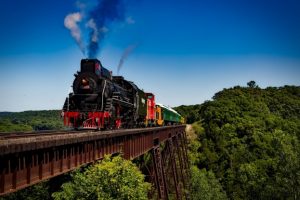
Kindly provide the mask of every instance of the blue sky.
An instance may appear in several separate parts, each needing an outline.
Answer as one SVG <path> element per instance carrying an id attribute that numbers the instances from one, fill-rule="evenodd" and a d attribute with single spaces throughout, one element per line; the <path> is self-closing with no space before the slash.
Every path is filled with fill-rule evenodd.
<path id="1" fill-rule="evenodd" d="M 111 24 L 106 36 L 101 44 L 101 50 L 97 56 L 107 68 L 116 72 L 118 63 L 124 49 L 133 44 L 139 44 L 125 62 L 120 72 L 124 77 L 135 82 L 138 86 L 146 91 L 150 91 L 156 94 L 158 102 L 172 106 L 196 104 L 209 100 L 217 92 L 223 89 L 237 85 L 245 86 L 248 81 L 255 80 L 260 87 L 291 85 L 300 85 L 300 0 L 214 0 L 200 1 L 168 0 L 162 1 L 130 0 L 126 5 L 125 20 Z M 80 59 L 84 57 L 69 31 L 64 26 L 64 18 L 70 13 L 79 11 L 75 0 L 0 0 L 0 111 L 14 111 L 52 109 L 60 109 L 73 81 L 73 75 L 79 68 Z"/>

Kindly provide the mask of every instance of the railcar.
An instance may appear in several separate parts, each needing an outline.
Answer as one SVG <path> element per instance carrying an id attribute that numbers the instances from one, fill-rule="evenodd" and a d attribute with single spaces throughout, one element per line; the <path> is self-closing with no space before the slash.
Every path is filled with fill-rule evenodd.
<path id="1" fill-rule="evenodd" d="M 145 126 L 156 126 L 156 110 L 155 95 L 151 93 L 145 93 L 147 101 L 147 114 L 145 122 Z"/>
<path id="2" fill-rule="evenodd" d="M 157 123 L 159 126 L 168 125 L 180 124 L 182 122 L 182 118 L 183 118 L 178 112 L 171 108 L 161 104 L 156 104 L 156 109 Z"/>
<path id="3" fill-rule="evenodd" d="M 174 110 L 166 106 L 155 103 L 155 95 L 150 92 L 145 92 L 137 87 L 134 83 L 125 79 L 121 76 L 113 76 L 112 72 L 103 67 L 100 61 L 96 59 L 81 59 L 80 70 L 75 75 L 74 73 L 75 78 L 72 86 L 73 90 L 66 99 L 63 107 L 62 114 L 65 126 L 70 126 L 76 129 L 108 129 L 127 128 L 169 125 L 181 123 L 183 121 L 181 116 Z"/>

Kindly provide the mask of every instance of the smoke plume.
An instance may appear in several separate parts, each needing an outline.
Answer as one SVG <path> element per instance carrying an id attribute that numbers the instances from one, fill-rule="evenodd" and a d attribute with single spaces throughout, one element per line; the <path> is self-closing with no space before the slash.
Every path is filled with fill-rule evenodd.
<path id="1" fill-rule="evenodd" d="M 97 54 L 99 50 L 99 46 L 105 36 L 107 32 L 103 30 L 107 30 L 110 24 L 115 21 L 119 21 L 124 20 L 124 6 L 122 0 L 98 0 L 98 3 L 95 8 L 90 13 L 90 17 L 93 21 L 93 22 L 92 26 L 89 26 L 91 29 L 89 36 L 88 53 L 89 58 L 94 58 Z"/>
<path id="2" fill-rule="evenodd" d="M 70 30 L 72 36 L 75 40 L 79 47 L 83 53 L 84 55 L 85 53 L 85 49 L 84 44 L 82 40 L 80 27 L 79 27 L 78 23 L 81 22 L 82 18 L 82 15 L 78 12 L 69 14 L 65 17 L 64 24 L 66 28 Z"/>
<path id="3" fill-rule="evenodd" d="M 119 75 L 119 72 L 121 68 L 123 65 L 123 64 L 127 58 L 131 53 L 138 45 L 139 44 L 134 44 L 129 46 L 124 50 L 124 51 L 120 59 L 117 70 L 117 74 Z"/>
<path id="4" fill-rule="evenodd" d="M 89 58 L 95 58 L 100 48 L 102 42 L 106 35 L 109 31 L 109 29 L 113 22 L 125 21 L 125 8 L 123 0 L 96 0 L 92 4 L 91 1 L 85 0 L 77 0 L 76 5 L 80 11 L 68 14 L 65 18 L 64 23 L 65 27 L 70 30 L 72 37 L 73 37 L 83 53 L 84 55 L 86 49 Z M 130 17 L 126 19 L 128 24 L 133 24 L 136 22 Z M 87 44 L 85 44 L 84 36 L 88 37 L 87 40 Z"/>
<path id="5" fill-rule="evenodd" d="M 91 28 L 93 33 L 92 32 L 91 41 L 94 42 L 98 42 L 98 38 L 99 32 L 95 23 L 93 19 L 91 19 L 87 22 L 86 26 L 87 24 L 87 27 Z"/>

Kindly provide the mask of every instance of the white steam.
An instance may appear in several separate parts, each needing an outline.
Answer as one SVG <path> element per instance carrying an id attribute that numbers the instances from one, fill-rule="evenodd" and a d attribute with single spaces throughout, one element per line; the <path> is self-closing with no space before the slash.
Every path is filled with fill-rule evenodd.
<path id="1" fill-rule="evenodd" d="M 66 28 L 70 30 L 72 36 L 75 40 L 79 46 L 82 52 L 85 53 L 85 48 L 84 44 L 82 40 L 81 31 L 79 26 L 78 24 L 80 21 L 81 23 L 82 17 L 81 13 L 77 12 L 75 13 L 71 13 L 66 16 L 64 20 L 64 24 Z"/>

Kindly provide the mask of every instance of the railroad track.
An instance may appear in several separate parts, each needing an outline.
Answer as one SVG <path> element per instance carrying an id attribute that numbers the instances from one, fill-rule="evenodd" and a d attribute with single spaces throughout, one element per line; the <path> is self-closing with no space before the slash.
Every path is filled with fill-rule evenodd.
<path id="1" fill-rule="evenodd" d="M 49 130 L 41 131 L 21 132 L 0 132 L 0 140 L 16 139 L 40 137 L 51 136 L 59 135 L 74 134 L 92 132 L 96 132 L 94 133 L 101 132 L 96 130 L 90 129 L 83 129 L 81 130 Z M 146 128 L 126 129 L 122 129 L 110 130 L 100 131 L 104 134 L 108 134 L 114 132 L 125 132 L 129 131 L 138 130 L 144 131 L 147 129 L 167 128 L 169 126 L 164 126 L 166 127 L 150 127 Z"/>
<path id="2" fill-rule="evenodd" d="M 11 139 L 25 138 L 32 137 L 39 137 L 48 136 L 59 135 L 66 134 L 79 133 L 80 131 L 69 130 L 63 131 L 64 130 L 59 131 L 55 130 L 48 130 L 46 131 L 42 131 L 24 132 L 0 132 L 0 140 Z"/>
<path id="3" fill-rule="evenodd" d="M 0 140 L 16 139 L 40 137 L 51 136 L 59 135 L 74 134 L 92 132 L 99 132 L 99 131 L 92 129 L 83 129 L 81 130 L 51 130 L 39 131 L 21 132 L 0 132 Z M 103 134 L 114 131 L 135 130 L 133 129 L 117 129 L 115 130 L 107 130 L 101 131 Z M 141 130 L 145 130 L 145 128 L 140 128 Z"/>

